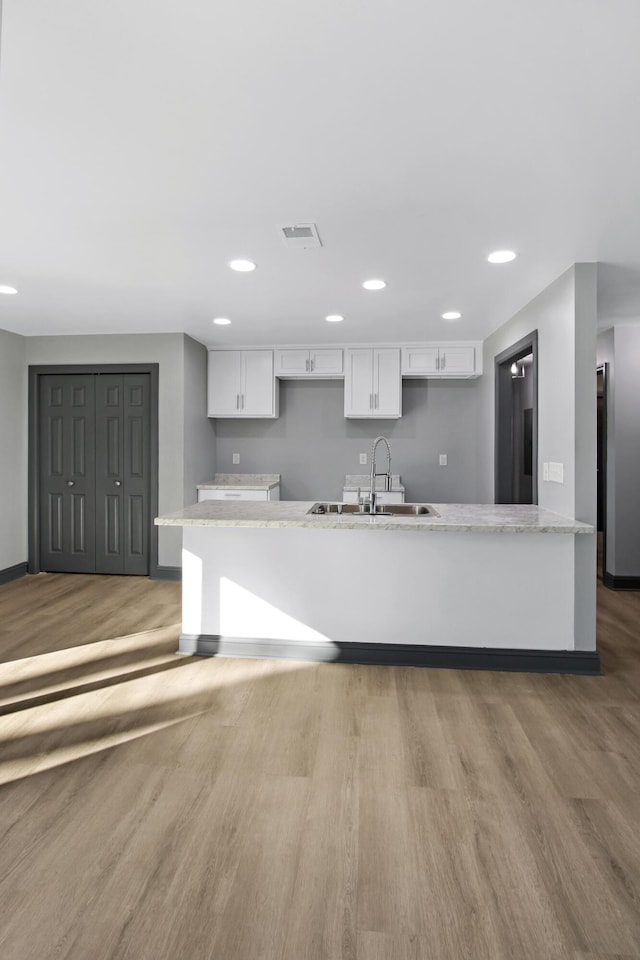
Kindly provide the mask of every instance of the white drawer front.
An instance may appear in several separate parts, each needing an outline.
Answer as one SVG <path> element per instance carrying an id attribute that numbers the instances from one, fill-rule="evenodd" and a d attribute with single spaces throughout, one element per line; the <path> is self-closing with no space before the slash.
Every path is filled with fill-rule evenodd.
<path id="1" fill-rule="evenodd" d="M 385 504 L 404 503 L 404 492 L 392 491 L 388 492 L 380 490 L 377 494 L 377 500 L 379 504 Z M 348 503 L 357 503 L 357 491 L 351 491 L 343 490 L 343 502 Z M 360 492 L 361 498 L 368 494 L 368 487 L 362 487 Z"/>
<path id="2" fill-rule="evenodd" d="M 268 491 L 238 490 L 205 490 L 198 490 L 198 502 L 206 500 L 226 500 L 237 501 L 241 500 L 250 501 L 263 501 L 269 499 Z"/>

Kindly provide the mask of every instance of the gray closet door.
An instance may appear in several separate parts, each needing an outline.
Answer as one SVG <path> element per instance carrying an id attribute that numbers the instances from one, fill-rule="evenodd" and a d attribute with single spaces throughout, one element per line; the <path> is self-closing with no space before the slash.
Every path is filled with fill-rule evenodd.
<path id="1" fill-rule="evenodd" d="M 145 574 L 149 573 L 149 545 L 148 512 L 149 484 L 150 379 L 148 374 L 97 374 L 96 379 L 96 573 Z"/>
<path id="2" fill-rule="evenodd" d="M 92 375 L 65 375 L 42 375 L 40 386 L 40 431 L 39 498 L 41 557 L 41 569 L 56 572 L 93 572 L 95 568 L 94 518 L 95 514 L 95 409 L 94 380 Z"/>
<path id="3" fill-rule="evenodd" d="M 147 575 L 149 571 L 150 533 L 149 529 L 150 461 L 150 374 L 55 374 L 40 377 L 40 569 L 44 571 Z"/>

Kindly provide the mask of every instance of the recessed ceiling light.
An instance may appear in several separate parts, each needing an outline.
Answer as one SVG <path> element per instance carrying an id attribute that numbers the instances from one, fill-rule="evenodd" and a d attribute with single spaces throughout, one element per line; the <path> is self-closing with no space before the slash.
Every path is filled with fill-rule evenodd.
<path id="1" fill-rule="evenodd" d="M 371 279 L 363 282 L 362 285 L 364 289 L 371 290 L 380 290 L 386 287 L 387 283 L 383 280 L 379 279 Z"/>
<path id="2" fill-rule="evenodd" d="M 11 286 L 5 285 L 0 285 L 0 294 L 14 295 L 18 293 L 17 289 Z"/>
<path id="3" fill-rule="evenodd" d="M 442 314 L 442 319 L 449 320 L 456 320 L 461 318 L 461 313 L 457 311 L 449 311 Z"/>
<path id="4" fill-rule="evenodd" d="M 229 262 L 229 267 L 233 270 L 239 272 L 250 272 L 256 269 L 256 264 L 249 260 L 239 259 L 235 259 Z"/>
<path id="5" fill-rule="evenodd" d="M 329 315 L 325 318 L 327 322 L 337 323 L 338 322 L 342 322 L 345 318 L 341 315 Z"/>
<path id="6" fill-rule="evenodd" d="M 498 250 L 489 254 L 487 258 L 490 263 L 501 264 L 513 261 L 517 256 L 515 252 L 510 250 Z"/>
<path id="7" fill-rule="evenodd" d="M 213 318 L 213 323 L 219 325 L 229 325 L 231 322 L 231 320 L 226 318 L 215 318 L 214 320 Z"/>

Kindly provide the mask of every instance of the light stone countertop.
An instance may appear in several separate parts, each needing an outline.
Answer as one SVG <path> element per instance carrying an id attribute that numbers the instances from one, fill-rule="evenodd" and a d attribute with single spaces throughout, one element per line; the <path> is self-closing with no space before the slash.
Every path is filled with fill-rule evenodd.
<path id="1" fill-rule="evenodd" d="M 537 533 L 574 534 L 595 532 L 593 526 L 530 505 L 430 504 L 440 516 L 394 516 L 376 517 L 352 515 L 311 515 L 307 514 L 316 501 L 285 501 L 245 502 L 205 501 L 155 519 L 156 525 L 179 526 L 245 527 L 294 527 L 307 528 L 409 530 L 421 532 Z"/>
<path id="2" fill-rule="evenodd" d="M 212 481 L 197 485 L 197 490 L 216 490 L 233 488 L 239 490 L 257 490 L 261 491 L 273 489 L 280 484 L 281 478 L 279 474 L 236 474 L 216 473 Z"/>

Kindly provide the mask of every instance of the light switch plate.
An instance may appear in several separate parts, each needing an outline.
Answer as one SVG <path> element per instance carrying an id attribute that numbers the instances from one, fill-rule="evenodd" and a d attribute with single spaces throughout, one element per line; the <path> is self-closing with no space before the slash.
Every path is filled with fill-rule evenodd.
<path id="1" fill-rule="evenodd" d="M 562 484 L 564 483 L 564 467 L 563 463 L 553 462 L 549 462 L 548 466 L 549 470 L 549 475 L 548 477 L 549 481 Z"/>
<path id="2" fill-rule="evenodd" d="M 239 464 L 240 462 L 240 457 L 239 453 L 233 453 L 232 456 L 232 463 L 235 464 Z"/>
<path id="3" fill-rule="evenodd" d="M 359 462 L 362 466 L 367 464 L 367 455 L 365 451 L 364 453 L 360 453 L 359 458 Z"/>
<path id="4" fill-rule="evenodd" d="M 447 454 L 440 454 L 439 457 L 439 465 L 442 466 L 446 466 L 448 461 Z"/>

